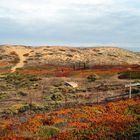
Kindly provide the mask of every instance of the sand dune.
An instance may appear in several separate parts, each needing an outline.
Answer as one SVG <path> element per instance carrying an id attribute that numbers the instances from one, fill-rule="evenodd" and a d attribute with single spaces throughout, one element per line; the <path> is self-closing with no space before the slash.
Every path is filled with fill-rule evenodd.
<path id="1" fill-rule="evenodd" d="M 10 52 L 15 52 L 20 61 L 17 61 L 11 69 L 11 72 L 15 72 L 17 68 L 21 68 L 25 66 L 35 66 L 47 64 L 47 63 L 57 65 L 70 65 L 78 63 L 85 63 L 91 65 L 129 65 L 136 64 L 140 65 L 140 57 L 139 53 L 134 53 L 134 52 L 123 49 L 122 48 L 112 47 L 84 48 L 63 47 L 61 46 L 50 46 L 34 47 L 13 45 L 4 45 L 0 47 L 0 49 L 1 49 L 5 50 L 5 54 L 7 58 L 12 59 L 10 58 L 15 56 L 10 56 Z M 3 56 L 2 60 L 6 58 L 4 57 Z M 27 54 L 29 55 L 24 55 Z"/>

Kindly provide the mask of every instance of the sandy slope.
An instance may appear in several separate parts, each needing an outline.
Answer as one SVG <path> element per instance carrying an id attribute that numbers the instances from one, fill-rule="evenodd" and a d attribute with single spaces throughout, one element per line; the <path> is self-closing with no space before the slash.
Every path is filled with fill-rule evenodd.
<path id="1" fill-rule="evenodd" d="M 47 46 L 33 47 L 29 46 L 13 45 L 2 45 L 1 44 L 0 49 L 3 48 L 6 57 L 3 57 L 3 60 L 10 62 L 9 60 L 12 56 L 10 56 L 10 52 L 15 52 L 19 58 L 20 60 L 10 71 L 15 72 L 17 68 L 21 68 L 23 67 L 43 65 L 47 63 L 48 64 L 61 65 L 74 64 L 85 63 L 92 66 L 93 65 L 124 65 L 128 64 L 129 65 L 136 64 L 140 65 L 140 55 L 137 53 L 132 52 L 124 49 L 113 47 L 108 47 L 88 48 L 74 48 L 70 47 L 52 46 Z M 29 53 L 28 57 L 23 55 L 26 54 Z M 9 57 L 9 59 L 8 60 L 8 55 Z M 23 62 L 26 61 L 26 63 Z"/>
<path id="2" fill-rule="evenodd" d="M 24 48 L 20 49 L 19 47 L 15 47 L 13 51 L 15 51 L 18 55 L 20 60 L 19 63 L 15 64 L 17 65 L 10 70 L 13 72 L 15 72 L 17 68 L 20 68 L 24 66 L 24 62 L 26 59 L 27 58 L 23 55 L 30 52 L 30 49 L 26 49 Z"/>
<path id="3" fill-rule="evenodd" d="M 19 63 L 16 64 L 11 70 L 11 72 L 15 72 L 17 68 L 20 68 L 24 66 L 24 62 L 26 59 L 27 58 L 23 55 L 28 53 L 32 50 L 31 49 L 23 47 L 15 46 L 13 47 L 6 47 L 6 51 L 9 53 L 14 52 L 18 55 L 19 59 Z"/>

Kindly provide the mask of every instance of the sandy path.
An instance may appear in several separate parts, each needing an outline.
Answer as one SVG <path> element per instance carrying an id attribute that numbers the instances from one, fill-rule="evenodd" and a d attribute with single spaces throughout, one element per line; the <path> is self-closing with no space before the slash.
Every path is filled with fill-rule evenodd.
<path id="1" fill-rule="evenodd" d="M 11 70 L 11 72 L 15 72 L 17 68 L 22 68 L 24 65 L 24 61 L 26 60 L 26 56 L 23 55 L 26 54 L 30 52 L 31 50 L 27 48 L 15 47 L 14 48 L 13 46 L 12 51 L 16 52 L 16 53 L 19 57 L 19 63 L 16 64 Z"/>

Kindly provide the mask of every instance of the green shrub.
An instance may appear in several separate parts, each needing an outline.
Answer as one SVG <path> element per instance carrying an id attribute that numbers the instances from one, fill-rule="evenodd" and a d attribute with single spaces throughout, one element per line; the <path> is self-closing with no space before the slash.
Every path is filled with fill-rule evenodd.
<path id="1" fill-rule="evenodd" d="M 28 104 L 16 104 L 14 105 L 13 105 L 7 109 L 4 110 L 3 113 L 4 114 L 10 115 L 11 113 L 11 115 L 14 114 L 22 113 L 28 110 L 29 110 L 29 108 Z"/>
<path id="2" fill-rule="evenodd" d="M 118 140 L 122 139 L 125 140 L 138 140 L 140 137 L 140 123 L 139 122 L 135 122 L 137 123 L 134 123 L 128 126 L 126 130 L 124 132 L 120 132 L 115 134 L 115 139 Z"/>
<path id="3" fill-rule="evenodd" d="M 64 98 L 62 94 L 58 92 L 58 93 L 53 94 L 51 97 L 52 100 L 55 101 L 60 101 Z"/>
<path id="4" fill-rule="evenodd" d="M 122 79 L 131 79 L 129 78 L 134 79 L 140 79 L 140 72 L 138 71 L 130 71 L 132 72 L 126 71 L 128 72 L 124 72 L 120 73 L 119 77 L 117 78 Z"/>
<path id="5" fill-rule="evenodd" d="M 140 105 L 132 105 L 134 106 L 130 106 L 125 110 L 125 114 L 133 115 L 134 116 L 138 119 L 140 119 Z"/>
<path id="6" fill-rule="evenodd" d="M 89 75 L 87 78 L 87 79 L 89 82 L 93 82 L 96 81 L 96 75 Z"/>
<path id="7" fill-rule="evenodd" d="M 42 112 L 46 110 L 45 106 L 44 106 L 37 104 L 33 103 L 35 104 L 29 104 L 30 109 L 35 112 L 37 113 Z"/>
<path id="8" fill-rule="evenodd" d="M 43 137 L 54 137 L 58 135 L 60 131 L 58 128 L 51 126 L 41 126 L 38 131 L 38 134 Z"/>
<path id="9" fill-rule="evenodd" d="M 20 91 L 17 93 L 17 94 L 21 96 L 27 96 L 28 94 L 24 92 Z"/>
<path id="10" fill-rule="evenodd" d="M 0 93 L 0 99 L 3 99 L 7 97 L 7 94 L 5 93 Z"/>

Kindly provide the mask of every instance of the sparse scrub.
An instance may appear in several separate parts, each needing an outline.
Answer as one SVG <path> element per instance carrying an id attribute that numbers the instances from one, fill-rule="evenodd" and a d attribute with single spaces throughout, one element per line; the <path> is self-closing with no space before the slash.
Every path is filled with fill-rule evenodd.
<path id="1" fill-rule="evenodd" d="M 25 75 L 17 73 L 12 73 L 14 74 L 8 74 L 5 78 L 5 79 L 7 82 L 12 84 L 16 86 L 14 87 L 19 87 L 17 88 L 22 87 L 26 87 L 24 88 L 29 87 L 30 87 L 34 85 L 35 83 L 36 82 L 40 79 L 38 78 L 34 75 Z"/>
<path id="2" fill-rule="evenodd" d="M 22 113 L 28 110 L 29 108 L 28 104 L 17 104 L 13 105 L 7 109 L 6 108 L 3 112 L 3 114 L 12 115 L 20 113 Z"/>
<path id="3" fill-rule="evenodd" d="M 7 93 L 1 92 L 0 95 L 0 99 L 4 99 L 8 96 Z"/>
<path id="4" fill-rule="evenodd" d="M 11 63 L 15 64 L 19 63 L 20 59 L 17 57 L 15 58 L 13 58 L 11 62 Z"/>

